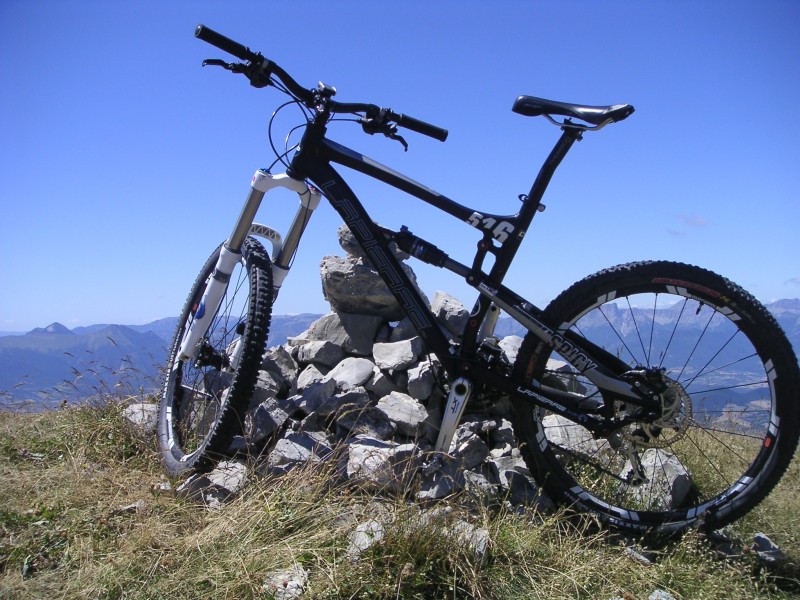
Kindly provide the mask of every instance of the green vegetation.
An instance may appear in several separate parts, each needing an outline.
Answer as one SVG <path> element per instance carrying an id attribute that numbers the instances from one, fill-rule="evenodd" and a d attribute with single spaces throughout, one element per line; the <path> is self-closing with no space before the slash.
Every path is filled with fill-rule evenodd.
<path id="1" fill-rule="evenodd" d="M 359 490 L 332 485 L 328 465 L 278 478 L 254 479 L 240 496 L 217 510 L 210 510 L 159 490 L 165 481 L 155 451 L 155 441 L 124 422 L 118 403 L 99 407 L 73 408 L 34 414 L 0 413 L 0 598 L 270 598 L 264 581 L 271 572 L 302 566 L 308 574 L 304 598 L 529 598 L 646 599 L 657 588 L 678 598 L 790 598 L 800 595 L 800 470 L 796 461 L 780 485 L 760 507 L 728 532 L 748 547 L 755 532 L 763 532 L 782 548 L 788 559 L 778 566 L 765 567 L 751 551 L 734 558 L 722 558 L 710 541 L 695 533 L 649 549 L 642 540 L 626 540 L 653 559 L 650 566 L 634 559 L 613 532 L 596 529 L 591 519 L 570 518 L 563 514 L 520 514 L 502 506 L 476 506 L 453 497 L 444 523 L 420 525 L 420 506 L 399 498 L 376 497 Z M 353 560 L 348 554 L 349 538 L 357 525 L 378 516 L 384 516 L 384 537 Z M 487 530 L 489 543 L 482 557 L 452 536 L 441 536 L 442 527 L 459 519 Z"/>

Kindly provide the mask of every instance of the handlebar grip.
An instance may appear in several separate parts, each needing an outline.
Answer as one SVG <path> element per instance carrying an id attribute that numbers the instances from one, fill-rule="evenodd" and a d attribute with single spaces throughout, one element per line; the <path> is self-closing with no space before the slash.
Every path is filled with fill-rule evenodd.
<path id="1" fill-rule="evenodd" d="M 261 59 L 260 55 L 251 51 L 243 45 L 228 38 L 201 24 L 196 27 L 194 36 L 242 60 L 253 62 L 259 61 Z"/>
<path id="2" fill-rule="evenodd" d="M 428 136 L 443 142 L 448 138 L 448 130 L 433 125 L 403 114 L 398 114 L 396 121 L 397 125 L 414 131 L 421 134 Z"/>

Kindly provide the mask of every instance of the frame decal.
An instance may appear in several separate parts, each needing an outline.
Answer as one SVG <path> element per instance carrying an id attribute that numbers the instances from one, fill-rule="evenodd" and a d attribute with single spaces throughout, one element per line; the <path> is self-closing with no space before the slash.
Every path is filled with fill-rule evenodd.
<path id="1" fill-rule="evenodd" d="M 477 229 L 481 229 L 492 233 L 492 237 L 501 243 L 505 242 L 514 232 L 516 228 L 514 224 L 505 220 L 501 220 L 503 217 L 485 216 L 477 211 L 472 213 L 466 222 Z"/>

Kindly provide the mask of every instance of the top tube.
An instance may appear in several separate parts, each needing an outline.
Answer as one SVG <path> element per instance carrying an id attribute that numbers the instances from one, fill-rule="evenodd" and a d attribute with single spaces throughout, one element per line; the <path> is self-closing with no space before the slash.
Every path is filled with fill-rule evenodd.
<path id="1" fill-rule="evenodd" d="M 461 220 L 468 223 L 471 215 L 477 211 L 459 203 L 380 163 L 362 154 L 326 138 L 321 143 L 324 158 L 360 172 L 416 197 Z M 492 215 L 499 219 L 514 219 L 516 215 L 503 216 L 499 215 Z"/>

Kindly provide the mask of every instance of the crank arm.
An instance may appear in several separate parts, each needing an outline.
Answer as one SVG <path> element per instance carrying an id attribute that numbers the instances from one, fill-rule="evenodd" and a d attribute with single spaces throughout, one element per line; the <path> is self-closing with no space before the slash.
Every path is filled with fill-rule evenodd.
<path id="1" fill-rule="evenodd" d="M 435 448 L 437 452 L 447 453 L 455 433 L 456 428 L 461 418 L 472 391 L 472 384 L 470 380 L 464 377 L 459 377 L 452 382 L 450 391 L 446 405 L 443 418 Z"/>

